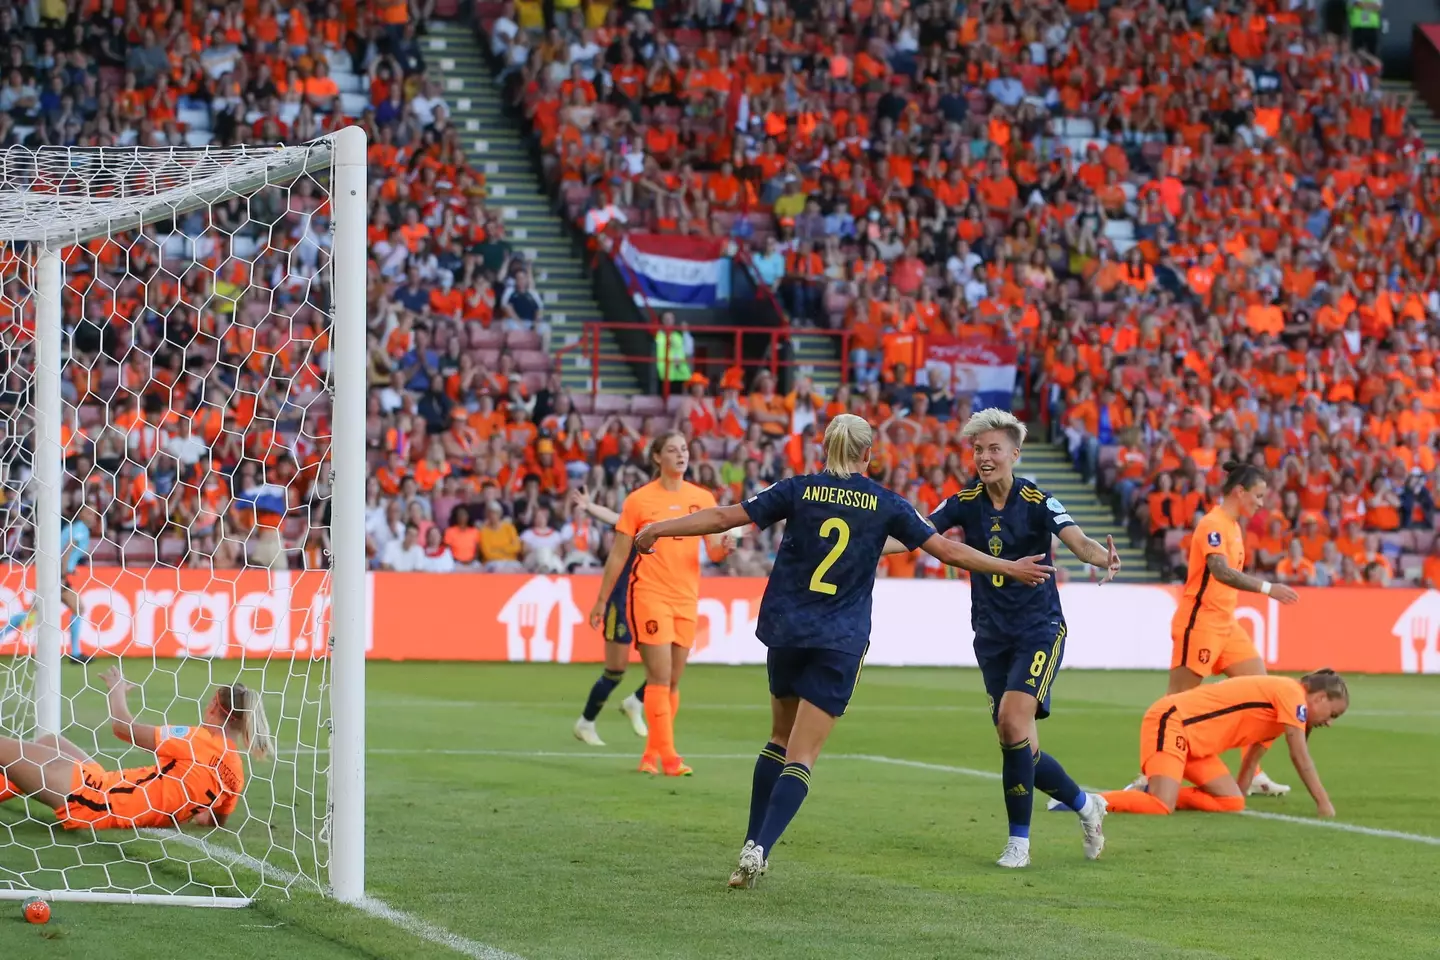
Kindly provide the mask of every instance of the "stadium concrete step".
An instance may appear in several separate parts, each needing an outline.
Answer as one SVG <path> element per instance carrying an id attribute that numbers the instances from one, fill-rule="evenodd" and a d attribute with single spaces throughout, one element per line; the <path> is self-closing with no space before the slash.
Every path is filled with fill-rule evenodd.
<path id="1" fill-rule="evenodd" d="M 1413 99 L 1410 115 L 1420 131 L 1426 150 L 1432 153 L 1440 153 L 1440 119 L 1418 95 L 1411 82 L 1397 79 L 1381 79 L 1381 90 L 1383 94 L 1412 95 Z"/>
<path id="2" fill-rule="evenodd" d="M 1122 568 L 1118 581 L 1137 583 L 1159 582 L 1158 574 L 1147 567 L 1143 551 L 1131 547 L 1123 524 L 1117 523 L 1109 506 L 1098 498 L 1093 487 L 1083 483 L 1066 452 L 1045 442 L 1044 427 L 1031 424 L 1031 435 L 1037 439 L 1026 445 L 1023 458 L 1017 472 L 1031 479 L 1063 504 L 1067 511 L 1089 536 L 1103 543 L 1107 535 L 1113 536 L 1121 556 Z M 1062 549 L 1057 551 L 1058 565 L 1065 569 L 1072 581 L 1085 581 L 1100 575 Z"/>
<path id="3" fill-rule="evenodd" d="M 816 387 L 826 396 L 832 396 L 841 382 L 836 349 L 837 337 L 797 333 L 791 335 L 792 358 L 797 362 L 799 371 L 810 375 Z"/>
<path id="4" fill-rule="evenodd" d="M 565 386 L 578 392 L 591 390 L 593 365 L 590 351 L 578 348 L 585 323 L 604 320 L 586 269 L 583 251 L 577 246 L 550 196 L 545 192 L 531 150 L 520 128 L 506 116 L 500 93 L 479 44 L 465 21 L 433 22 L 423 42 L 427 57 L 434 64 L 470 160 L 486 176 L 487 206 L 498 209 L 506 227 L 507 239 L 534 267 L 535 288 L 540 291 L 552 330 L 552 351 L 560 354 L 559 367 Z M 635 394 L 641 391 L 632 366 L 622 360 L 601 360 L 598 386 L 605 393 Z M 614 356 L 621 352 L 611 333 L 604 333 L 600 352 Z"/>

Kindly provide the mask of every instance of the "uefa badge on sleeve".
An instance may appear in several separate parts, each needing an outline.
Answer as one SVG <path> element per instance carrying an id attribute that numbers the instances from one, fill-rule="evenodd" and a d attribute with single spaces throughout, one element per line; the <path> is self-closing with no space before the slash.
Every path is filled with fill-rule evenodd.
<path id="1" fill-rule="evenodd" d="M 1306 724 L 1308 721 L 1308 709 L 1306 704 L 1302 703 L 1296 707 L 1296 716 L 1298 721 L 1302 724 Z"/>
<path id="2" fill-rule="evenodd" d="M 1211 531 L 1207 536 L 1207 542 L 1210 547 L 1219 547 L 1221 544 L 1221 534 L 1217 531 Z"/>

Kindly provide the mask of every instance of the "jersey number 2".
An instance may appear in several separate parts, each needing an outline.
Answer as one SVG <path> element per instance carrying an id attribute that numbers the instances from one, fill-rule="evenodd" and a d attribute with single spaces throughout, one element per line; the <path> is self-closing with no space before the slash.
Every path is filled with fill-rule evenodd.
<path id="1" fill-rule="evenodd" d="M 848 546 L 850 531 L 847 523 L 839 518 L 829 518 L 820 526 L 820 536 L 828 540 L 833 532 L 838 536 L 834 546 L 817 567 L 809 584 L 811 591 L 834 596 L 838 590 L 837 586 L 827 582 L 823 579 L 830 569 L 839 559 Z"/>

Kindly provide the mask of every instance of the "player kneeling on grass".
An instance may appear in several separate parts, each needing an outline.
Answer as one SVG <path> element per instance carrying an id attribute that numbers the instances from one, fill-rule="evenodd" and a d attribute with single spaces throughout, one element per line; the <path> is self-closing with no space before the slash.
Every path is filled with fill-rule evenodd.
<path id="1" fill-rule="evenodd" d="M 134 685 L 124 680 L 118 665 L 104 672 L 112 730 L 117 738 L 154 753 L 156 764 L 108 772 L 75 745 L 59 735 L 46 735 L 30 743 L 0 737 L 0 802 L 18 796 L 30 796 L 53 808 L 62 827 L 103 829 L 177 826 L 188 821 L 200 826 L 224 826 L 243 789 L 245 776 L 237 742 L 259 760 L 273 753 L 261 696 L 239 683 L 218 687 L 206 707 L 200 727 L 136 724 L 125 699 Z"/>
<path id="2" fill-rule="evenodd" d="M 1343 678 L 1332 670 L 1322 669 L 1298 679 L 1275 676 L 1249 676 L 1225 680 L 1161 698 L 1147 710 L 1141 725 L 1140 752 L 1145 784 L 1104 794 L 1110 811 L 1166 815 L 1178 809 L 1237 813 L 1245 808 L 1245 796 L 1261 758 L 1273 740 L 1284 734 L 1295 769 L 1316 802 L 1319 817 L 1333 817 L 1335 813 L 1307 749 L 1311 729 L 1328 726 L 1349 707 L 1348 689 Z M 1238 778 L 1232 776 L 1219 755 L 1237 747 L 1245 749 Z M 1182 780 L 1196 786 L 1182 787 Z"/>

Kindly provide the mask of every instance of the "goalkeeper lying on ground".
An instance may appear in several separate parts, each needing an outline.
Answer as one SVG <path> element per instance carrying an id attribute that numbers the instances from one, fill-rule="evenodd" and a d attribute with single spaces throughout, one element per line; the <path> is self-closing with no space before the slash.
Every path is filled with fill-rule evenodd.
<path id="1" fill-rule="evenodd" d="M 258 760 L 272 755 L 272 747 L 261 697 L 239 683 L 218 687 L 206 707 L 200 727 L 136 724 L 125 700 L 132 686 L 115 666 L 104 672 L 112 729 L 118 739 L 154 752 L 156 764 L 109 772 L 64 737 L 49 734 L 29 743 L 0 737 L 0 802 L 26 794 L 53 808 L 62 827 L 103 829 L 176 826 L 189 821 L 200 826 L 224 826 L 243 789 L 245 778 L 238 742 Z"/>

